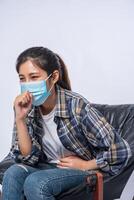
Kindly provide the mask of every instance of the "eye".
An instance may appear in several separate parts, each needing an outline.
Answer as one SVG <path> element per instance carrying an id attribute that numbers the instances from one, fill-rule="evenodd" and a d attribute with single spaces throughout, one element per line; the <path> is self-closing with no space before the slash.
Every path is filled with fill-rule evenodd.
<path id="1" fill-rule="evenodd" d="M 18 78 L 20 79 L 20 82 L 24 82 L 26 80 L 22 77 Z"/>
<path id="2" fill-rule="evenodd" d="M 35 79 L 39 78 L 37 77 L 39 76 L 33 76 L 30 78 Z"/>

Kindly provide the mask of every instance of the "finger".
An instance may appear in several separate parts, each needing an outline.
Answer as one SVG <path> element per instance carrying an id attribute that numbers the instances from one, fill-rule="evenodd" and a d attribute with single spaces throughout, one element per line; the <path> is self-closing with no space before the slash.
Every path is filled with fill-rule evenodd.
<path id="1" fill-rule="evenodd" d="M 26 96 L 28 102 L 29 101 L 31 100 L 30 94 L 27 92 L 25 98 Z"/>
<path id="2" fill-rule="evenodd" d="M 26 96 L 22 98 L 21 105 L 23 106 L 27 106 L 31 104 L 31 103 L 27 98 Z"/>
<path id="3" fill-rule="evenodd" d="M 32 104 L 33 99 L 33 95 L 30 93 L 28 93 L 28 95 L 29 103 Z"/>
<path id="4" fill-rule="evenodd" d="M 65 169 L 65 168 L 68 169 L 70 167 L 59 166 L 57 165 L 58 168 Z"/>
<path id="5" fill-rule="evenodd" d="M 32 95 L 28 90 L 25 95 L 29 102 L 30 100 L 31 102 L 32 96 Z"/>
<path id="6" fill-rule="evenodd" d="M 22 99 L 23 104 L 27 104 L 29 102 L 27 96 L 24 96 Z"/>
<path id="7" fill-rule="evenodd" d="M 27 103 L 31 103 L 33 98 L 32 94 L 28 91 L 24 94 L 25 103 L 26 102 Z"/>
<path id="8" fill-rule="evenodd" d="M 60 159 L 61 162 L 69 162 L 73 159 L 77 157 L 71 156 L 67 156 L 65 157 Z"/>
<path id="9" fill-rule="evenodd" d="M 61 157 L 60 162 L 66 163 L 70 162 L 70 159 L 67 157 L 63 158 L 62 159 Z"/>
<path id="10" fill-rule="evenodd" d="M 31 93 L 29 94 L 31 99 L 33 99 L 33 94 Z"/>
<path id="11" fill-rule="evenodd" d="M 29 102 L 29 98 L 26 94 L 23 98 L 24 102 L 27 103 Z"/>
<path id="12" fill-rule="evenodd" d="M 30 100 L 34 98 L 33 97 L 32 92 L 31 94 L 28 90 L 27 95 L 30 101 L 32 101 Z"/>
<path id="13" fill-rule="evenodd" d="M 21 95 L 20 96 L 18 99 L 19 102 L 25 103 L 27 100 L 26 101 L 27 97 L 27 92 L 25 92 Z"/>
<path id="14" fill-rule="evenodd" d="M 25 96 L 26 100 L 27 98 L 27 102 L 31 102 L 33 98 L 32 94 L 28 91 L 27 91 L 23 93 L 22 95 L 23 101 Z"/>
<path id="15" fill-rule="evenodd" d="M 70 167 L 71 166 L 70 163 L 65 163 L 59 162 L 57 165 L 57 166 L 62 167 Z"/>
<path id="16" fill-rule="evenodd" d="M 20 104 L 22 105 L 20 106 L 24 106 L 28 104 L 24 101 L 26 100 L 22 100 Z"/>

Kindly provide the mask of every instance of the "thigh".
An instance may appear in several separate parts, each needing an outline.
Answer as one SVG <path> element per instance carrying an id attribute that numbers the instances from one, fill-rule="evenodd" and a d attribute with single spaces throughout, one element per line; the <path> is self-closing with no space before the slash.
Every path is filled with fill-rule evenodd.
<path id="1" fill-rule="evenodd" d="M 54 169 L 43 170 L 36 172 L 32 173 L 26 180 L 25 182 L 24 189 L 25 190 L 27 194 L 31 194 L 31 192 L 34 197 L 37 195 L 37 198 L 40 199 L 39 197 L 40 195 L 44 197 L 51 195 L 54 196 L 58 195 L 63 192 L 82 183 L 85 179 L 85 178 L 88 174 L 88 172 L 79 170 L 71 169 L 64 169 L 56 168 Z M 32 197 L 31 198 L 32 200 Z"/>

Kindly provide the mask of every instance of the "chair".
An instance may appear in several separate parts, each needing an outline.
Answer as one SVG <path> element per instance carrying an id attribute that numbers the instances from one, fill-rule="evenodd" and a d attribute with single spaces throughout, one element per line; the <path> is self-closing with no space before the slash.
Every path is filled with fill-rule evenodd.
<path id="1" fill-rule="evenodd" d="M 134 190 L 132 189 L 134 182 L 134 171 L 133 171 L 128 180 L 126 186 L 125 184 L 125 188 L 124 188 L 122 193 L 120 197 L 120 199 L 114 199 L 117 200 L 130 200 L 134 199 Z"/>
<path id="2" fill-rule="evenodd" d="M 128 164 L 122 172 L 122 173 L 109 179 L 107 183 L 103 182 L 103 179 L 102 174 L 97 172 L 88 176 L 87 177 L 84 183 L 63 193 L 57 197 L 57 200 L 91 200 L 89 199 L 98 200 L 111 200 L 120 198 L 120 196 L 129 178 L 129 177 L 134 169 L 134 157 L 133 155 Z M 106 119 L 115 129 L 123 138 L 127 140 L 131 147 L 132 152 L 134 155 L 134 104 L 118 105 L 109 105 L 95 104 L 91 104 L 98 110 L 99 110 Z M 0 166 L 0 174 L 2 169 L 1 168 L 1 163 Z M 124 199 L 127 200 L 131 200 L 129 199 Z"/>

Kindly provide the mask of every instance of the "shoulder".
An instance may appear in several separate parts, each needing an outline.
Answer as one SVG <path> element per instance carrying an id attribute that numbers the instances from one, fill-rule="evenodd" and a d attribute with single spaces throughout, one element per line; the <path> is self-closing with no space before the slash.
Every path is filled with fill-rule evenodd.
<path id="1" fill-rule="evenodd" d="M 76 92 L 71 91 L 60 87 L 61 86 L 57 86 L 57 105 L 58 113 L 61 113 L 62 111 L 62 116 L 64 115 L 69 116 L 73 114 L 74 115 L 78 115 L 79 117 L 82 113 L 82 115 L 86 112 L 84 111 L 88 112 L 91 107 L 91 103 L 84 97 L 80 94 Z"/>
<path id="2" fill-rule="evenodd" d="M 64 90 L 66 101 L 68 105 L 69 106 L 70 106 L 75 113 L 76 114 L 80 115 L 85 109 L 89 109 L 91 106 L 91 102 L 85 98 L 85 97 L 80 94 L 76 92 L 71 91 L 64 89 Z"/>

